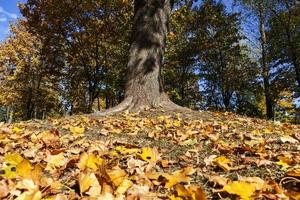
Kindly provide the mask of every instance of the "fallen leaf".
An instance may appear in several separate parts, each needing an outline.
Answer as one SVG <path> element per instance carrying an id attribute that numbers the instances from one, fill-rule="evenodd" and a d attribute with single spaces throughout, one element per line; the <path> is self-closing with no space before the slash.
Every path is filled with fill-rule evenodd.
<path id="1" fill-rule="evenodd" d="M 6 155 L 4 159 L 5 162 L 13 165 L 17 165 L 22 162 L 23 158 L 19 153 L 10 153 Z"/>
<path id="2" fill-rule="evenodd" d="M 108 170 L 106 170 L 107 173 L 111 180 L 114 184 L 114 185 L 118 187 L 126 178 L 127 177 L 127 173 L 123 170 L 117 167 L 116 168 Z"/>
<path id="3" fill-rule="evenodd" d="M 82 194 L 86 192 L 92 197 L 96 197 L 100 195 L 101 189 L 101 187 L 94 173 L 89 173 L 85 174 L 80 174 L 79 181 L 80 193 Z"/>
<path id="4" fill-rule="evenodd" d="M 4 198 L 8 196 L 9 192 L 9 188 L 8 185 L 5 180 L 1 180 L 0 183 L 0 198 Z"/>
<path id="5" fill-rule="evenodd" d="M 229 183 L 230 184 L 224 186 L 222 190 L 228 192 L 228 193 L 240 196 L 242 200 L 249 200 L 253 199 L 251 197 L 254 193 L 256 191 L 256 187 L 255 184 L 251 183 L 244 182 L 240 181 L 236 181 Z"/>
<path id="6" fill-rule="evenodd" d="M 161 159 L 160 156 L 159 152 L 154 148 L 146 147 L 142 149 L 142 152 L 143 153 L 139 154 L 143 160 L 149 162 L 149 163 L 153 163 L 155 164 Z"/>
<path id="7" fill-rule="evenodd" d="M 124 179 L 123 181 L 118 187 L 115 193 L 119 195 L 123 195 L 133 184 L 132 181 L 128 180 L 129 179 Z"/>
<path id="8" fill-rule="evenodd" d="M 280 139 L 282 143 L 287 143 L 285 142 L 293 144 L 299 143 L 299 141 L 290 136 L 287 135 L 285 136 L 280 137 Z"/>
<path id="9" fill-rule="evenodd" d="M 72 134 L 79 136 L 85 135 L 84 134 L 85 128 L 83 127 L 74 126 L 76 127 L 72 126 L 70 126 L 69 128 Z"/>
<path id="10" fill-rule="evenodd" d="M 26 159 L 23 159 L 23 161 L 19 163 L 16 167 L 16 171 L 18 175 L 24 178 L 31 178 L 31 170 L 34 168 L 30 165 L 32 164 Z"/>
<path id="11" fill-rule="evenodd" d="M 231 165 L 231 160 L 230 160 L 224 156 L 220 156 L 222 157 L 218 157 L 214 159 L 213 163 L 215 164 L 221 168 L 225 171 L 228 172 L 232 169 L 229 165 L 230 163 Z"/>
<path id="12" fill-rule="evenodd" d="M 99 167 L 101 165 L 105 162 L 100 158 L 93 154 L 88 155 L 88 154 L 84 152 L 84 153 L 81 154 L 80 159 L 78 165 L 79 169 L 84 170 L 85 168 L 89 168 L 93 170 L 94 171 L 96 171 Z"/>
<path id="13" fill-rule="evenodd" d="M 175 185 L 179 183 L 186 182 L 190 182 L 191 179 L 190 179 L 189 175 L 191 175 L 197 171 L 195 169 L 191 167 L 188 167 L 181 170 L 175 171 L 172 175 L 168 174 L 163 174 L 163 175 L 168 181 L 165 186 L 168 189 L 172 188 Z"/>
<path id="14" fill-rule="evenodd" d="M 63 166 L 67 163 L 67 159 L 64 157 L 64 153 L 59 153 L 61 154 L 53 155 L 48 155 L 47 160 L 46 158 L 47 164 L 47 165 L 45 169 L 48 170 L 53 170 L 54 168 L 58 168 Z"/>

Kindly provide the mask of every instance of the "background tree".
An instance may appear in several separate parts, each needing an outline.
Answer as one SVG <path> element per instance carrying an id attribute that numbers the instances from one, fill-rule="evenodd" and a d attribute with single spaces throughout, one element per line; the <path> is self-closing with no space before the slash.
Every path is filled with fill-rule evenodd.
<path id="1" fill-rule="evenodd" d="M 298 84 L 298 89 L 295 88 L 294 91 L 299 91 L 300 79 L 300 6 L 296 5 L 296 1 L 289 1 L 285 0 L 283 1 L 279 0 L 276 5 L 270 8 L 271 12 L 271 16 L 269 20 L 270 28 L 268 32 L 268 35 L 270 39 L 269 44 L 269 48 L 271 56 L 272 63 L 282 68 L 286 71 L 290 71 L 290 73 L 294 73 L 295 79 Z M 290 84 L 294 81 L 290 80 Z"/>
<path id="2" fill-rule="evenodd" d="M 28 21 L 28 28 L 30 32 L 37 35 L 42 40 L 43 48 L 43 59 L 52 64 L 52 71 L 56 71 L 61 78 L 64 93 L 62 94 L 71 113 L 75 112 L 91 112 L 95 101 L 103 97 L 106 101 L 106 107 L 112 106 L 122 98 L 124 85 L 124 76 L 118 75 L 124 73 L 127 60 L 127 51 L 129 47 L 129 40 L 131 23 L 129 23 L 132 17 L 131 13 L 132 6 L 122 1 L 63 1 L 59 4 L 52 0 L 43 1 L 29 0 L 21 8 L 22 13 Z"/>
<path id="3" fill-rule="evenodd" d="M 241 104 L 242 94 L 241 88 L 253 81 L 257 76 L 257 68 L 255 64 L 251 62 L 247 54 L 246 47 L 241 44 L 243 37 L 239 32 L 240 24 L 239 15 L 235 13 L 231 14 L 226 12 L 224 5 L 212 0 L 207 0 L 199 7 L 195 8 L 194 19 L 195 19 L 193 36 L 195 36 L 193 40 L 195 44 L 197 56 L 197 65 L 203 85 L 203 93 L 206 97 L 206 106 L 217 109 L 234 110 L 236 97 Z"/>
<path id="4" fill-rule="evenodd" d="M 237 1 L 234 1 L 239 3 L 243 6 L 249 11 L 251 15 L 247 17 L 253 17 L 251 18 L 257 19 L 258 23 L 257 24 L 257 28 L 259 31 L 259 37 L 258 41 L 260 46 L 259 52 L 260 51 L 259 61 L 261 68 L 261 74 L 263 82 L 264 89 L 264 93 L 266 105 L 266 114 L 268 119 L 273 119 L 274 117 L 274 100 L 272 97 L 272 95 L 270 83 L 270 67 L 268 63 L 267 47 L 266 26 L 268 21 L 269 13 L 269 9 L 272 4 L 272 2 L 268 0 L 235 0 Z"/>
<path id="5" fill-rule="evenodd" d="M 47 72 L 47 67 L 41 59 L 40 54 L 41 48 L 41 44 L 36 37 L 26 31 L 24 25 L 25 21 L 18 21 L 17 26 L 11 25 L 11 34 L 0 47 L 0 82 L 1 80 L 0 88 L 1 92 L 0 99 L 0 105 L 6 108 L 8 121 L 12 121 L 12 117 L 14 116 L 18 119 L 29 119 L 35 117 L 44 118 L 54 112 L 59 113 L 59 97 L 56 91 L 57 84 L 54 84 L 50 78 L 52 76 Z"/>
<path id="6" fill-rule="evenodd" d="M 201 99 L 201 95 L 199 89 L 199 73 L 196 68 L 195 61 L 196 63 L 195 54 L 195 48 L 191 38 L 192 27 L 191 25 L 194 20 L 194 16 L 192 8 L 193 4 L 190 2 L 185 4 L 184 4 L 172 13 L 171 17 L 170 28 L 170 32 L 168 36 L 168 40 L 166 56 L 166 62 L 164 66 L 164 75 L 166 90 L 172 100 L 180 105 L 189 107 L 195 109 L 199 108 L 199 102 Z"/>

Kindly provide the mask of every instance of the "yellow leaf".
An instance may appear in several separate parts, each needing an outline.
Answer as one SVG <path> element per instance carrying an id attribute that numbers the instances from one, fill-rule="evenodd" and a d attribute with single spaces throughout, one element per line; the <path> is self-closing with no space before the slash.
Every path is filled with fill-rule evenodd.
<path id="1" fill-rule="evenodd" d="M 15 133 L 18 134 L 21 132 L 21 129 L 17 127 L 15 127 L 11 130 Z"/>
<path id="2" fill-rule="evenodd" d="M 32 167 L 30 162 L 28 160 L 24 159 L 23 161 L 16 166 L 16 170 L 18 175 L 24 178 L 30 178 L 31 176 L 31 171 L 33 167 Z"/>
<path id="3" fill-rule="evenodd" d="M 34 167 L 34 168 L 31 172 L 31 179 L 36 183 L 38 183 L 41 177 L 42 173 L 42 167 L 38 164 L 37 163 Z"/>
<path id="4" fill-rule="evenodd" d="M 54 168 L 61 167 L 65 165 L 67 161 L 67 159 L 65 158 L 63 153 L 59 153 L 61 154 L 53 155 L 49 155 L 46 160 L 47 161 L 47 165 L 45 169 L 48 170 L 52 170 Z"/>
<path id="5" fill-rule="evenodd" d="M 278 160 L 280 160 L 276 162 L 276 164 L 282 166 L 281 170 L 284 171 L 289 167 L 290 167 L 290 165 L 292 162 L 291 158 L 284 156 L 278 156 Z"/>
<path id="6" fill-rule="evenodd" d="M 175 185 L 179 183 L 185 182 L 189 182 L 190 180 L 189 174 L 190 175 L 192 175 L 196 170 L 191 167 L 188 167 L 181 170 L 176 171 L 171 175 L 167 174 L 163 174 L 163 175 L 168 181 L 165 186 L 168 189 L 172 188 Z"/>
<path id="7" fill-rule="evenodd" d="M 17 165 L 23 161 L 23 158 L 20 154 L 16 153 L 10 153 L 6 155 L 4 159 L 5 162 L 13 165 Z"/>
<path id="8" fill-rule="evenodd" d="M 181 185 L 177 185 L 176 187 L 177 195 L 183 197 L 189 197 L 189 195 L 190 195 L 188 190 L 183 186 Z"/>
<path id="9" fill-rule="evenodd" d="M 133 185 L 132 181 L 131 181 L 127 179 L 125 179 L 118 187 L 116 191 L 116 194 L 122 195 Z"/>
<path id="10" fill-rule="evenodd" d="M 184 199 L 180 197 L 175 197 L 177 196 L 173 195 L 168 197 L 170 198 L 168 199 L 173 200 L 184 200 Z"/>
<path id="11" fill-rule="evenodd" d="M 118 151 L 123 154 L 131 154 L 136 153 L 140 150 L 136 148 L 129 149 L 123 146 L 118 146 L 114 149 L 117 151 Z"/>
<path id="12" fill-rule="evenodd" d="M 272 132 L 272 130 L 267 128 L 265 128 L 264 131 L 265 134 L 271 134 Z"/>
<path id="13" fill-rule="evenodd" d="M 97 170 L 99 166 L 103 164 L 103 160 L 95 155 L 93 154 L 89 155 L 85 152 L 81 154 L 80 159 L 78 165 L 79 169 L 84 170 L 86 167 L 92 169 L 94 171 L 96 171 Z"/>
<path id="14" fill-rule="evenodd" d="M 140 155 L 143 160 L 148 162 L 150 163 L 154 163 L 154 164 L 158 162 L 161 159 L 159 154 L 157 150 L 158 149 L 153 149 L 149 147 L 146 147 L 142 149 L 142 153 Z"/>
<path id="15" fill-rule="evenodd" d="M 228 165 L 231 164 L 231 161 L 227 158 L 224 156 L 220 156 L 222 157 L 215 158 L 213 162 L 214 163 L 225 171 L 227 172 L 231 170 L 231 167 Z"/>
<path id="16" fill-rule="evenodd" d="M 75 135 L 80 135 L 78 136 L 84 135 L 85 128 L 83 127 L 76 127 L 70 126 L 69 128 L 72 134 L 73 133 Z"/>
<path id="17" fill-rule="evenodd" d="M 228 192 L 228 193 L 240 196 L 242 200 L 248 200 L 252 199 L 251 197 L 254 193 L 256 191 L 256 187 L 255 184 L 251 183 L 244 182 L 240 181 L 234 181 L 229 184 L 225 186 L 224 186 L 222 190 Z"/>
<path id="18" fill-rule="evenodd" d="M 86 192 L 92 197 L 97 197 L 95 196 L 100 195 L 101 189 L 101 187 L 97 179 L 97 178 L 94 173 L 90 173 L 86 174 L 80 174 L 79 180 L 80 192 L 82 195 L 85 191 Z"/>
<path id="19" fill-rule="evenodd" d="M 4 167 L 1 169 L 2 173 L 1 172 L 0 176 L 10 179 L 16 178 L 17 173 L 16 172 L 16 166 L 14 165 L 11 165 Z"/>
<path id="20" fill-rule="evenodd" d="M 176 127 L 180 127 L 181 126 L 181 122 L 178 120 L 174 120 L 173 125 Z"/>
<path id="21" fill-rule="evenodd" d="M 176 187 L 177 196 L 182 197 L 184 198 L 182 199 L 199 200 L 205 200 L 206 198 L 206 196 L 202 189 L 203 188 L 201 188 L 197 186 L 190 186 L 186 187 L 182 185 L 178 184 Z"/>
<path id="22" fill-rule="evenodd" d="M 127 173 L 123 170 L 119 168 L 114 168 L 116 169 L 106 170 L 106 171 L 111 180 L 114 184 L 115 186 L 119 186 L 127 177 Z"/>

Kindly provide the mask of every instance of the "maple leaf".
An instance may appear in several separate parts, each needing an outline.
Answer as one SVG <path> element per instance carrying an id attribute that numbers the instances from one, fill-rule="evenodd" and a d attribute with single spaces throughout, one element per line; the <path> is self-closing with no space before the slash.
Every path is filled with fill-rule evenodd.
<path id="1" fill-rule="evenodd" d="M 146 147 L 142 149 L 142 152 L 143 153 L 139 154 L 144 161 L 148 161 L 147 162 L 156 164 L 161 158 L 160 159 L 160 155 L 157 149 L 148 147 Z"/>
<path id="2" fill-rule="evenodd" d="M 105 162 L 102 159 L 93 154 L 88 155 L 88 154 L 84 152 L 84 153 L 81 154 L 80 159 L 78 163 L 78 165 L 79 169 L 84 170 L 85 168 L 89 168 L 93 170 L 94 171 L 96 171 L 100 165 L 101 165 Z"/>
<path id="3" fill-rule="evenodd" d="M 244 182 L 240 181 L 236 181 L 229 183 L 230 184 L 224 186 L 222 190 L 227 192 L 231 194 L 234 194 L 240 196 L 242 200 L 249 200 L 253 199 L 251 197 L 254 193 L 256 190 L 256 185 L 253 183 Z"/>
<path id="4" fill-rule="evenodd" d="M 111 180 L 115 186 L 119 186 L 127 177 L 127 173 L 123 170 L 118 167 L 113 168 L 115 169 L 107 169 L 106 171 Z"/>
<path id="5" fill-rule="evenodd" d="M 70 126 L 69 128 L 72 134 L 73 133 L 75 135 L 80 136 L 84 135 L 85 128 L 83 127 L 74 126 L 76 127 L 72 126 Z"/>
<path id="6" fill-rule="evenodd" d="M 27 191 L 24 191 L 21 195 L 16 198 L 16 200 L 41 200 L 42 198 L 42 194 L 40 190 L 39 189 L 38 185 L 37 185 L 33 182 L 34 181 L 29 179 L 25 179 L 18 183 L 16 187 L 19 189 L 24 189 Z"/>
<path id="7" fill-rule="evenodd" d="M 12 130 L 14 133 L 19 134 L 22 130 L 20 128 L 16 127 L 15 126 Z"/>
<path id="8" fill-rule="evenodd" d="M 127 179 L 124 179 L 122 183 L 117 187 L 119 188 L 117 188 L 115 193 L 119 195 L 123 195 L 133 184 L 133 182 Z"/>
<path id="9" fill-rule="evenodd" d="M 96 197 L 100 195 L 101 191 L 101 187 L 99 183 L 95 174 L 91 172 L 91 173 L 84 174 L 80 174 L 79 179 L 80 192 L 81 194 L 85 193 L 92 197 Z"/>
<path id="10" fill-rule="evenodd" d="M 18 165 L 21 161 L 22 163 L 23 157 L 18 153 L 10 153 L 6 155 L 4 159 L 5 162 L 13 165 Z"/>
<path id="11" fill-rule="evenodd" d="M 288 167 L 289 169 L 290 165 L 290 164 L 294 163 L 293 162 L 291 158 L 286 156 L 278 156 L 278 160 L 280 160 L 276 162 L 276 164 L 282 166 L 281 170 L 283 171 L 287 170 Z"/>
<path id="12" fill-rule="evenodd" d="M 178 198 L 179 197 L 183 197 L 184 199 L 197 200 L 206 200 L 206 196 L 202 189 L 203 188 L 201 188 L 197 186 L 190 186 L 186 187 L 180 184 L 176 186 L 176 190 Z M 175 200 L 177 198 L 176 196 Z"/>
<path id="13" fill-rule="evenodd" d="M 2 171 L 0 175 L 1 176 L 8 179 L 12 179 L 16 178 L 17 175 L 16 170 L 16 166 L 14 165 L 9 165 L 7 166 L 6 166 L 1 169 Z"/>
<path id="14" fill-rule="evenodd" d="M 130 148 L 130 149 L 123 146 L 118 146 L 114 149 L 117 151 L 118 151 L 123 154 L 133 154 L 138 152 L 140 150 L 136 148 Z"/>
<path id="15" fill-rule="evenodd" d="M 52 170 L 57 167 L 58 167 L 58 168 L 63 166 L 67 163 L 67 159 L 64 157 L 64 153 L 60 153 L 56 155 L 48 155 L 46 161 L 47 161 L 47 165 L 45 169 L 48 170 Z"/>
<path id="16" fill-rule="evenodd" d="M 25 178 L 30 178 L 31 176 L 31 170 L 34 168 L 30 165 L 32 164 L 26 159 L 23 160 L 23 161 L 19 163 L 16 167 L 17 174 L 22 177 Z"/>
<path id="17" fill-rule="evenodd" d="M 163 175 L 168 181 L 165 186 L 168 189 L 172 188 L 175 185 L 179 183 L 186 182 L 190 182 L 191 179 L 192 178 L 188 177 L 197 171 L 195 169 L 191 167 L 188 167 L 181 170 L 175 171 L 172 175 L 168 174 L 163 174 Z"/>
<path id="18" fill-rule="evenodd" d="M 224 156 L 220 156 L 222 157 L 218 157 L 214 159 L 213 163 L 214 163 L 221 168 L 227 172 L 231 170 L 232 168 L 228 165 L 231 164 L 231 160 L 230 160 Z"/>

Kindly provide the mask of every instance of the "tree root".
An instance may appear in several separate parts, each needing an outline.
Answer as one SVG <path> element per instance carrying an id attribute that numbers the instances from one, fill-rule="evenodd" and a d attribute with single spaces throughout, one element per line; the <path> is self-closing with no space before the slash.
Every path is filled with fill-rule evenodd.
<path id="1" fill-rule="evenodd" d="M 167 111 L 182 112 L 194 112 L 190 109 L 185 107 L 183 107 L 171 101 L 168 97 L 166 98 L 164 97 L 160 104 L 156 106 L 150 105 L 145 103 L 141 103 L 137 98 L 131 97 L 127 97 L 118 105 L 112 108 L 108 109 L 104 111 L 98 111 L 92 114 L 90 114 L 94 117 L 100 116 L 104 116 L 116 114 L 126 111 L 133 112 L 138 112 L 146 110 L 150 108 L 151 109 L 159 109 Z"/>
<path id="2" fill-rule="evenodd" d="M 123 112 L 123 111 L 128 110 L 128 108 L 132 105 L 133 99 L 132 97 L 127 97 L 129 98 L 124 99 L 121 103 L 114 107 L 106 110 L 104 111 L 98 111 L 92 114 L 94 116 L 102 116 L 111 115 Z"/>

